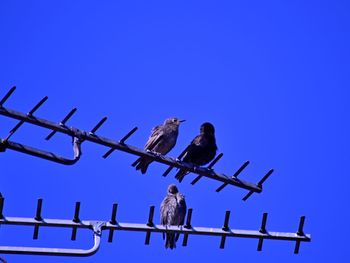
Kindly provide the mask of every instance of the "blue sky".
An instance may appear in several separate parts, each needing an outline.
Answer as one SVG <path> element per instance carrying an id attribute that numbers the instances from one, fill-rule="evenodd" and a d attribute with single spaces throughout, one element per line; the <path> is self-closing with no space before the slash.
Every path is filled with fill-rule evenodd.
<path id="1" fill-rule="evenodd" d="M 229 186 L 219 194 L 214 191 L 221 184 L 204 178 L 195 186 L 190 185 L 191 174 L 178 187 L 186 196 L 188 206 L 194 209 L 192 224 L 198 226 L 221 227 L 226 209 L 231 211 L 231 228 L 258 229 L 263 211 L 269 213 L 267 230 L 296 232 L 300 215 L 306 215 L 305 231 L 313 236 L 312 243 L 302 243 L 299 256 L 293 254 L 294 242 L 266 241 L 262 252 L 256 252 L 256 240 L 227 239 L 225 251 L 219 249 L 220 238 L 191 236 L 188 247 L 179 247 L 174 251 L 165 251 L 161 235 L 152 235 L 150 246 L 144 246 L 144 234 L 117 231 L 113 244 L 108 244 L 105 232 L 100 251 L 91 258 L 68 258 L 3 255 L 10 262 L 112 262 L 126 259 L 130 261 L 175 262 L 181 260 L 267 262 L 282 260 L 286 262 L 342 262 L 346 255 L 349 215 L 347 203 L 350 197 L 348 189 L 349 133 L 349 2 L 342 1 L 91 1 L 2 1 L 0 5 L 0 90 L 2 96 L 13 85 L 19 87 L 5 106 L 26 112 L 46 94 L 50 98 L 36 115 L 59 122 L 71 108 L 77 107 L 78 111 L 68 124 L 89 131 L 104 115 L 110 118 L 97 134 L 118 139 L 136 125 L 139 131 L 127 142 L 142 148 L 152 127 L 163 122 L 169 115 L 188 120 L 181 126 L 177 145 L 169 155 L 176 157 L 198 132 L 201 122 L 210 121 L 216 126 L 217 143 L 224 156 L 215 169 L 230 175 L 246 160 L 252 161 L 240 178 L 256 183 L 271 167 L 276 171 L 266 183 L 262 194 L 253 196 L 246 202 L 240 201 L 246 191 Z M 173 172 L 166 179 L 161 176 L 166 167 L 160 164 L 153 164 L 146 175 L 139 174 L 130 165 L 136 157 L 118 151 L 106 160 L 101 157 L 107 148 L 85 142 L 82 159 L 75 166 L 67 167 L 10 151 L 1 154 L 2 181 L 0 190 L 6 199 L 4 214 L 8 216 L 34 217 L 37 198 L 44 198 L 43 217 L 72 219 L 75 201 L 81 201 L 81 219 L 109 220 L 112 203 L 119 202 L 118 221 L 146 223 L 150 205 L 156 205 L 155 219 L 159 218 L 159 205 L 166 193 L 167 186 L 175 181 Z M 78 231 L 77 241 L 70 242 L 70 231 L 41 228 L 39 240 L 33 241 L 31 228 L 1 227 L 0 245 L 15 245 L 86 247 L 92 243 L 89 233 Z M 71 157 L 70 138 L 58 134 L 49 142 L 44 140 L 47 130 L 25 125 L 11 139 Z M 0 116 L 1 138 L 5 137 L 16 122 Z"/>

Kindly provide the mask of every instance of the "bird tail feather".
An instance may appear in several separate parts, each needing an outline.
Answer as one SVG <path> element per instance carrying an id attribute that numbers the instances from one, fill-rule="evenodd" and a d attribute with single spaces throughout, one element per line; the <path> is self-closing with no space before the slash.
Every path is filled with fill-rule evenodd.
<path id="1" fill-rule="evenodd" d="M 141 170 L 141 173 L 144 174 L 147 172 L 147 169 L 149 165 L 149 164 L 153 161 L 145 158 L 141 158 L 141 159 L 136 166 L 136 170 Z"/>
<path id="2" fill-rule="evenodd" d="M 165 248 L 169 248 L 172 249 L 176 248 L 175 235 L 174 233 L 167 233 L 166 235 L 166 239 Z"/>

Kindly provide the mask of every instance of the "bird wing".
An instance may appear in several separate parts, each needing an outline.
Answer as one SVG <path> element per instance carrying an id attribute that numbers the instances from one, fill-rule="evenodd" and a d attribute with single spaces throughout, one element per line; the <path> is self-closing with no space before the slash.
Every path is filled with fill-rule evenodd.
<path id="1" fill-rule="evenodd" d="M 215 138 L 210 136 L 206 136 L 203 134 L 196 136 L 195 138 L 188 147 L 186 153 L 183 158 L 183 161 L 193 163 L 197 165 L 203 165 L 207 163 L 215 157 L 217 148 L 215 140 Z"/>
<path id="2" fill-rule="evenodd" d="M 178 204 L 177 215 L 177 219 L 178 225 L 184 225 L 184 222 L 187 210 L 187 207 L 184 195 L 183 195 L 180 193 L 178 193 L 177 196 Z"/>
<path id="3" fill-rule="evenodd" d="M 171 194 L 168 194 L 164 199 L 161 204 L 160 212 L 161 216 L 161 224 L 164 225 L 170 225 L 174 224 L 174 220 L 176 215 L 177 202 L 175 196 Z"/>
<path id="4" fill-rule="evenodd" d="M 181 226 L 179 225 L 184 225 L 185 218 L 187 210 L 187 208 L 185 198 L 181 193 L 177 193 L 177 208 L 176 221 L 176 225 Z M 179 238 L 180 234 L 178 233 L 177 232 L 175 236 L 175 240 L 176 242 Z"/>
<path id="5" fill-rule="evenodd" d="M 197 156 L 201 151 L 203 143 L 203 140 L 201 135 L 198 135 L 193 139 L 191 143 L 187 146 L 186 153 L 184 154 L 183 161 L 188 162 L 192 162 L 191 160 Z"/>
<path id="6" fill-rule="evenodd" d="M 164 126 L 160 125 L 153 128 L 150 136 L 145 146 L 145 149 L 152 150 L 153 150 L 155 146 L 159 143 L 162 138 L 164 134 L 163 127 Z"/>

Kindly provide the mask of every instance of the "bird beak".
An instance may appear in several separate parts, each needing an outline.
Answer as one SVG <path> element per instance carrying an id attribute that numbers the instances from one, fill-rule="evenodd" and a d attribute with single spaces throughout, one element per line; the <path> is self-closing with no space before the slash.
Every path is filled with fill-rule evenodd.
<path id="1" fill-rule="evenodd" d="M 180 120 L 179 122 L 181 123 L 187 121 L 185 120 Z"/>

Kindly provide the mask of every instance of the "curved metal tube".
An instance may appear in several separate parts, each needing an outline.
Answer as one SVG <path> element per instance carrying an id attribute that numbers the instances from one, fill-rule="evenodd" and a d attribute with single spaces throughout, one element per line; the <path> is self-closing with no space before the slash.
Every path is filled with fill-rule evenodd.
<path id="1" fill-rule="evenodd" d="M 69 159 L 55 154 L 54 153 L 45 151 L 35 148 L 11 141 L 7 140 L 1 140 L 0 143 L 0 151 L 4 151 L 7 149 L 9 149 L 27 154 L 58 163 L 66 165 L 72 165 L 76 163 L 80 158 L 81 155 L 80 142 L 79 140 L 73 140 L 74 157 L 73 159 Z"/>
<path id="2" fill-rule="evenodd" d="M 70 256 L 85 257 L 93 255 L 97 252 L 100 246 L 101 236 L 101 228 L 99 228 L 99 231 L 94 231 L 94 244 L 92 248 L 88 249 L 76 249 L 56 248 L 52 248 L 30 247 L 26 247 L 4 246 L 0 246 L 0 253 L 13 254 L 39 255 L 62 256 Z"/>

